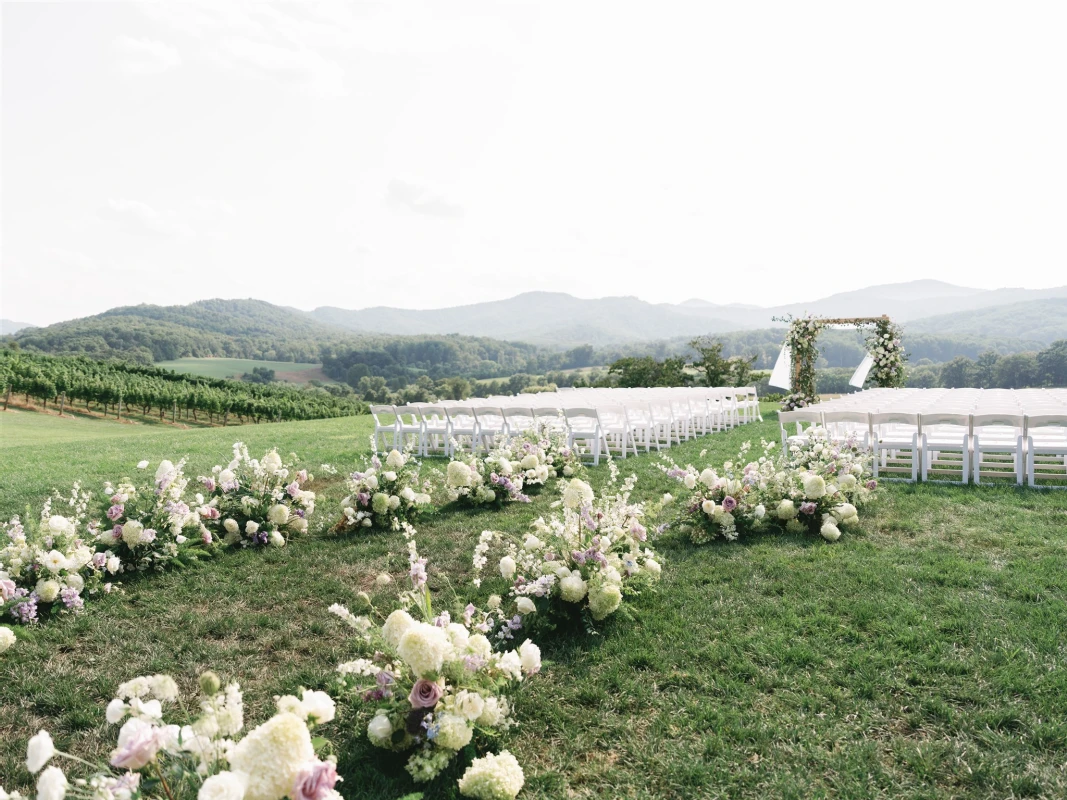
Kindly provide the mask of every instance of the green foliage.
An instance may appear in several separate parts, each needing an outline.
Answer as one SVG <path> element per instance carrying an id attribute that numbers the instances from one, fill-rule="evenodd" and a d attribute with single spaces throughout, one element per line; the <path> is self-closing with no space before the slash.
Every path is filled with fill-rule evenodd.
<path id="1" fill-rule="evenodd" d="M 608 371 L 610 375 L 617 376 L 617 386 L 628 387 L 684 386 L 690 384 L 690 377 L 685 371 L 685 359 L 680 357 L 668 358 L 661 362 L 651 357 L 627 358 L 620 359 L 611 364 Z"/>
<path id="2" fill-rule="evenodd" d="M 946 388 L 972 387 L 979 388 L 1022 388 L 1048 386 L 1067 387 L 1067 340 L 1061 340 L 1036 353 L 1018 353 L 1002 357 L 991 350 L 982 354 L 975 360 L 961 356 L 939 367 L 939 385 Z"/>
<path id="3" fill-rule="evenodd" d="M 101 407 L 106 414 L 110 406 L 120 414 L 120 405 L 136 408 L 146 415 L 153 409 L 158 410 L 161 419 L 179 412 L 192 414 L 194 421 L 198 412 L 207 413 L 209 420 L 217 417 L 226 422 L 232 416 L 257 422 L 264 421 L 326 418 L 364 413 L 365 409 L 359 400 L 320 389 L 268 382 L 249 383 L 184 375 L 165 369 L 113 361 L 99 361 L 84 357 L 57 357 L 2 350 L 0 354 L 0 384 L 7 390 L 46 402 L 62 399 L 69 403 L 80 400 L 88 408 L 91 403 Z M 260 373 L 261 379 L 273 372 L 267 370 Z"/>

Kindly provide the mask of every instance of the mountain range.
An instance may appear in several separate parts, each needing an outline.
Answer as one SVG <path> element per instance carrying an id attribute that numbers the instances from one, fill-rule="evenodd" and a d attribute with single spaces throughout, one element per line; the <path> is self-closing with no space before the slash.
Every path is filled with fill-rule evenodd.
<path id="1" fill-rule="evenodd" d="M 747 304 L 719 304 L 696 299 L 677 304 L 652 304 L 631 296 L 583 300 L 564 293 L 528 292 L 508 299 L 442 309 L 413 310 L 384 307 L 353 310 L 324 306 L 307 313 L 317 320 L 360 333 L 435 334 L 455 333 L 567 347 L 585 343 L 599 346 L 776 326 L 772 318 L 809 313 L 825 317 L 889 316 L 901 324 L 924 318 L 1058 298 L 1067 298 L 1067 286 L 1041 290 L 1013 289 L 984 290 L 958 286 L 934 280 L 920 280 L 833 294 L 821 299 L 766 308 Z M 1000 319 L 981 335 L 1025 336 Z M 1067 336 L 1067 326 L 1059 316 L 1051 325 L 1052 338 Z M 968 326 L 973 329 L 984 327 L 980 318 L 972 317 Z M 944 320 L 945 326 L 957 326 L 959 320 Z M 950 332 L 925 327 L 926 333 Z"/>

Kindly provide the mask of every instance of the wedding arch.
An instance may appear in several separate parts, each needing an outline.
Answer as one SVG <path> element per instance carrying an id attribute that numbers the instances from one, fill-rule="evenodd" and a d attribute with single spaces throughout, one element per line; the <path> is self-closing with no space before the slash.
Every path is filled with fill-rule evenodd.
<path id="1" fill-rule="evenodd" d="M 867 354 L 850 381 L 851 385 L 861 387 L 869 374 L 877 387 L 899 387 L 904 385 L 906 354 L 902 344 L 902 331 L 887 315 L 878 317 L 824 318 L 811 316 L 796 318 L 790 316 L 773 319 L 790 324 L 783 347 L 771 376 L 770 385 L 791 391 L 782 401 L 783 409 L 790 410 L 807 407 L 817 402 L 815 365 L 818 357 L 817 336 L 826 326 L 849 326 L 868 329 L 866 335 Z"/>

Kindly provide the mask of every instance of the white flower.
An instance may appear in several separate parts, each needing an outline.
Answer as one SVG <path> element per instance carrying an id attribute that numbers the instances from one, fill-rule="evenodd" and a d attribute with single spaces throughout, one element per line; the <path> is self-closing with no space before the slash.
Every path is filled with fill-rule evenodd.
<path id="1" fill-rule="evenodd" d="M 515 560 L 510 556 L 505 556 L 500 559 L 498 567 L 501 576 L 506 579 L 510 580 L 515 573 L 517 566 Z"/>
<path id="2" fill-rule="evenodd" d="M 673 495 L 669 493 L 664 493 L 661 502 L 665 505 L 670 504 L 674 499 Z"/>
<path id="3" fill-rule="evenodd" d="M 142 543 L 144 528 L 143 524 L 136 520 L 129 520 L 122 526 L 121 533 L 122 538 L 129 548 L 136 547 Z"/>
<path id="4" fill-rule="evenodd" d="M 683 480 L 685 487 L 690 490 L 694 489 L 697 483 L 697 479 L 694 475 L 687 473 Z"/>
<path id="5" fill-rule="evenodd" d="M 509 675 L 515 680 L 520 680 L 522 676 L 522 661 L 520 656 L 515 650 L 505 652 L 498 660 L 497 665 L 501 671 Z"/>
<path id="6" fill-rule="evenodd" d="M 230 483 L 234 480 L 236 476 L 234 472 L 230 469 L 223 469 L 219 474 L 219 483 Z"/>
<path id="7" fill-rule="evenodd" d="M 529 470 L 536 469 L 539 465 L 538 459 L 537 455 L 532 453 L 525 456 L 519 463 L 520 468 L 524 470 Z"/>
<path id="8" fill-rule="evenodd" d="M 805 497 L 810 500 L 814 500 L 823 497 L 826 493 L 826 483 L 822 476 L 811 474 L 805 474 L 802 479 L 803 486 Z"/>
<path id="9" fill-rule="evenodd" d="M 542 547 L 542 543 L 540 539 L 533 534 L 528 534 L 525 539 L 523 545 L 525 550 L 537 550 Z"/>
<path id="10" fill-rule="evenodd" d="M 38 779 L 37 788 L 37 800 L 63 800 L 69 785 L 63 771 L 58 767 L 52 766 L 45 770 Z"/>
<path id="11" fill-rule="evenodd" d="M 455 488 L 467 487 L 471 486 L 472 474 L 471 468 L 467 464 L 457 461 L 451 461 L 446 469 L 446 482 L 448 486 Z"/>
<path id="12" fill-rule="evenodd" d="M 410 504 L 415 501 L 416 495 L 414 491 L 411 487 L 404 487 L 400 493 L 400 497 L 406 502 Z"/>
<path id="13" fill-rule="evenodd" d="M 277 451 L 272 449 L 265 455 L 260 463 L 263 468 L 269 472 L 275 472 L 282 468 L 282 460 Z"/>
<path id="14" fill-rule="evenodd" d="M 489 697 L 484 699 L 484 710 L 477 720 L 478 724 L 484 727 L 496 727 L 506 716 L 508 712 L 507 699 L 494 697 Z"/>
<path id="15" fill-rule="evenodd" d="M 414 622 L 402 635 L 397 646 L 397 653 L 408 665 L 416 676 L 420 678 L 438 673 L 447 657 L 452 654 L 452 646 L 447 634 L 442 628 L 420 622 Z"/>
<path id="16" fill-rule="evenodd" d="M 717 480 L 717 474 L 710 468 L 706 468 L 700 473 L 699 480 L 708 488 L 712 488 Z"/>
<path id="17" fill-rule="evenodd" d="M 791 520 L 796 517 L 797 511 L 792 500 L 787 499 L 783 499 L 778 506 L 777 513 L 778 518 L 782 520 Z"/>
<path id="18" fill-rule="evenodd" d="M 70 565 L 68 558 L 58 551 L 54 549 L 43 556 L 40 560 L 41 565 L 51 572 L 56 573 L 68 568 Z"/>
<path id="19" fill-rule="evenodd" d="M 533 675 L 540 671 L 541 667 L 541 653 L 539 647 L 527 638 L 519 648 L 519 653 L 523 672 L 528 675 Z"/>
<path id="20" fill-rule="evenodd" d="M 16 643 L 16 636 L 14 632 L 11 628 L 4 626 L 0 626 L 0 654 L 4 653 Z"/>
<path id="21" fill-rule="evenodd" d="M 515 757 L 505 749 L 499 755 L 487 754 L 484 758 L 475 758 L 458 782 L 458 786 L 462 795 L 480 800 L 514 800 L 524 786 L 524 774 Z"/>
<path id="22" fill-rule="evenodd" d="M 601 620 L 616 611 L 621 604 L 622 600 L 621 590 L 617 584 L 611 583 L 602 586 L 596 591 L 589 593 L 589 610 L 594 620 Z"/>
<path id="23" fill-rule="evenodd" d="M 475 721 L 482 715 L 485 707 L 485 701 L 478 693 L 466 690 L 462 690 L 456 695 L 454 708 L 456 713 L 470 721 Z"/>
<path id="24" fill-rule="evenodd" d="M 249 774 L 249 783 L 245 796 L 246 800 L 280 800 L 291 792 L 296 775 L 304 764 L 314 758 L 314 750 L 307 726 L 300 717 L 289 713 L 279 713 L 247 734 L 233 749 L 229 757 L 232 769 Z"/>
<path id="25" fill-rule="evenodd" d="M 377 489 L 379 485 L 378 479 L 376 475 L 367 473 L 364 478 L 365 484 L 369 490 L 373 491 Z"/>
<path id="26" fill-rule="evenodd" d="M 65 517 L 57 515 L 52 515 L 48 521 L 47 526 L 50 531 L 55 534 L 63 534 L 73 532 L 74 525 Z"/>
<path id="27" fill-rule="evenodd" d="M 141 460 L 135 467 L 142 470 L 148 467 L 150 462 L 147 460 Z"/>
<path id="28" fill-rule="evenodd" d="M 709 499 L 705 499 L 701 505 L 702 510 L 706 515 L 711 516 L 715 514 L 716 510 L 716 505 L 713 500 Z"/>
<path id="29" fill-rule="evenodd" d="M 252 535 L 258 532 L 259 528 L 259 524 L 253 520 L 247 520 L 245 526 L 245 531 L 246 535 Z"/>
<path id="30" fill-rule="evenodd" d="M 579 479 L 575 478 L 569 481 L 563 493 L 563 502 L 566 507 L 572 509 L 576 509 L 580 507 L 584 504 L 591 503 L 595 497 L 592 488 L 585 482 Z"/>
<path id="31" fill-rule="evenodd" d="M 269 541 L 272 546 L 280 547 L 285 546 L 286 542 L 284 535 L 277 531 L 272 531 L 269 537 Z"/>
<path id="32" fill-rule="evenodd" d="M 371 742 L 377 746 L 388 746 L 393 732 L 393 727 L 391 722 L 388 717 L 383 713 L 379 713 L 368 723 L 367 734 Z"/>
<path id="33" fill-rule="evenodd" d="M 46 730 L 41 730 L 29 740 L 27 748 L 26 766 L 30 773 L 37 773 L 52 758 L 56 751 L 50 734 Z"/>
<path id="34" fill-rule="evenodd" d="M 223 523 L 223 526 L 227 533 L 234 535 L 239 533 L 240 529 L 239 523 L 235 520 L 231 518 L 227 518 Z"/>
<path id="35" fill-rule="evenodd" d="M 274 504 L 268 511 L 268 520 L 275 525 L 284 525 L 288 521 L 289 513 L 288 507 L 282 504 Z"/>
<path id="36" fill-rule="evenodd" d="M 333 720 L 335 716 L 335 703 L 327 693 L 320 691 L 304 690 L 301 702 L 307 717 L 311 719 L 314 724 L 324 724 Z"/>
<path id="37" fill-rule="evenodd" d="M 579 602 L 586 596 L 588 589 L 587 581 L 583 580 L 580 573 L 575 572 L 559 581 L 561 599 L 565 601 L 574 603 Z"/>
<path id="38" fill-rule="evenodd" d="M 654 559 L 650 558 L 646 558 L 644 565 L 645 570 L 652 574 L 654 578 L 659 578 L 661 574 L 661 565 Z"/>
<path id="39" fill-rule="evenodd" d="M 396 481 L 397 477 L 397 473 L 393 471 L 384 471 L 381 476 L 387 481 L 392 482 Z"/>
<path id="40" fill-rule="evenodd" d="M 492 652 L 492 646 L 487 637 L 479 633 L 470 636 L 466 646 L 469 653 L 480 656 L 483 658 L 488 658 Z"/>
<path id="41" fill-rule="evenodd" d="M 394 448 L 386 457 L 386 465 L 394 469 L 398 469 L 404 466 L 406 460 L 403 454 Z"/>
<path id="42" fill-rule="evenodd" d="M 54 602 L 58 596 L 61 590 L 60 584 L 54 580 L 41 580 L 36 584 L 35 591 L 41 601 L 48 603 Z"/>
<path id="43" fill-rule="evenodd" d="M 436 717 L 437 735 L 434 741 L 435 746 L 455 750 L 460 750 L 471 742 L 473 731 L 465 718 L 456 714 L 444 713 Z"/>
<path id="44" fill-rule="evenodd" d="M 223 771 L 207 778 L 201 786 L 197 796 L 198 800 L 243 800 L 249 781 L 249 776 L 242 772 Z"/>
<path id="45" fill-rule="evenodd" d="M 528 597 L 522 596 L 517 599 L 516 602 L 517 609 L 519 614 L 524 615 L 536 612 L 536 604 Z"/>
<path id="46" fill-rule="evenodd" d="M 470 637 L 470 633 L 468 629 L 462 625 L 457 623 L 449 623 L 445 629 L 451 643 L 456 650 L 462 650 L 466 649 Z"/>
<path id="47" fill-rule="evenodd" d="M 160 463 L 155 474 L 155 481 L 158 483 L 174 475 L 176 471 L 173 463 L 168 460 L 163 460 Z"/>
<path id="48" fill-rule="evenodd" d="M 113 698 L 107 706 L 105 716 L 108 723 L 112 724 L 116 724 L 124 718 L 128 710 L 128 706 L 119 698 Z"/>
<path id="49" fill-rule="evenodd" d="M 382 628 L 382 636 L 390 646 L 396 648 L 404 634 L 415 622 L 411 616 L 404 610 L 399 609 L 392 612 L 386 620 Z M 381 582 L 382 573 L 376 582 L 380 585 L 386 585 Z"/>
<path id="50" fill-rule="evenodd" d="M 122 568 L 121 560 L 117 555 L 112 555 L 106 559 L 106 570 L 111 574 L 117 574 Z"/>
<path id="51" fill-rule="evenodd" d="M 835 541 L 840 538 L 841 534 L 837 526 L 830 522 L 825 522 L 819 531 L 823 538 L 829 541 Z"/>

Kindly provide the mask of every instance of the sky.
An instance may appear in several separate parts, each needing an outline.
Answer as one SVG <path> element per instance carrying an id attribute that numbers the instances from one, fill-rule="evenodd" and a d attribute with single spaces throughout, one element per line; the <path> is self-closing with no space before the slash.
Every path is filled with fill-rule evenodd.
<path id="1" fill-rule="evenodd" d="M 968 286 L 1044 288 L 1067 282 L 1067 2 L 897 2 L 433 2 L 164 2 L 2 3 L 2 243 L 0 316 L 41 325 L 138 303 L 181 304 L 212 297 L 252 297 L 296 308 L 441 307 L 505 298 L 529 290 L 563 291 L 582 297 L 633 295 L 652 302 L 711 301 L 775 305 L 883 283 L 932 278 Z"/>

